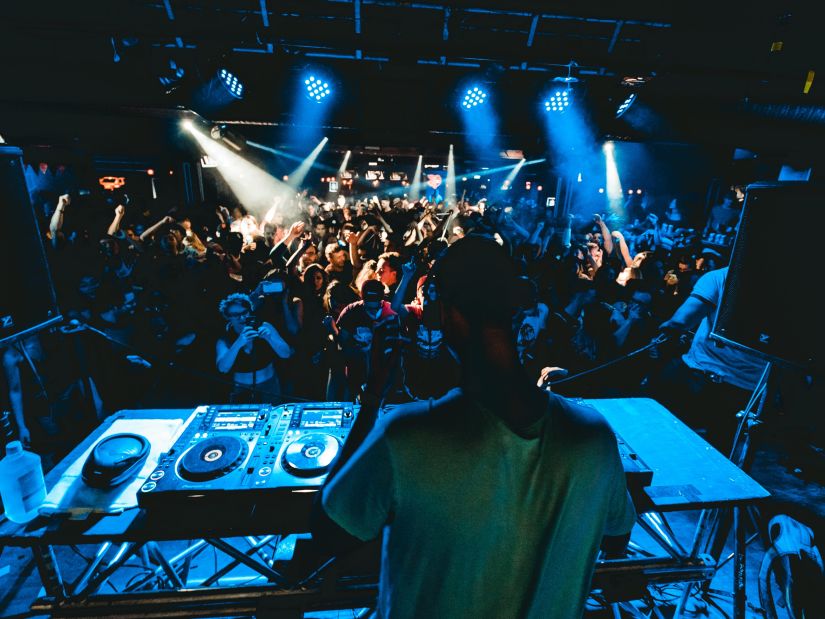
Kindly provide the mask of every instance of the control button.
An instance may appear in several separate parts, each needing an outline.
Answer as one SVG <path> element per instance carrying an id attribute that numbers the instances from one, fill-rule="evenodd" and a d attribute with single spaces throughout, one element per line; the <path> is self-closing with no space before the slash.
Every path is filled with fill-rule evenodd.
<path id="1" fill-rule="evenodd" d="M 247 474 L 252 474 L 254 471 L 254 467 L 248 467 L 247 472 Z"/>
<path id="2" fill-rule="evenodd" d="M 199 439 L 200 437 L 200 433 L 195 433 L 194 438 Z"/>
<path id="3" fill-rule="evenodd" d="M 258 474 L 259 476 L 264 477 L 269 475 L 273 472 L 272 471 L 271 467 L 267 466 L 266 466 L 259 468 Z"/>
<path id="4" fill-rule="evenodd" d="M 347 411 L 344 413 L 344 417 L 347 418 L 351 417 L 352 415 L 353 414 L 349 411 Z"/>
<path id="5" fill-rule="evenodd" d="M 154 481 L 150 481 L 146 483 L 141 487 L 141 492 L 145 492 L 143 493 L 149 492 L 155 489 L 157 485 Z"/>
<path id="6" fill-rule="evenodd" d="M 157 470 L 151 474 L 149 478 L 150 480 L 157 481 L 164 477 L 165 473 L 163 470 Z"/>
<path id="7" fill-rule="evenodd" d="M 274 452 L 275 448 L 274 445 L 269 447 L 269 453 Z"/>

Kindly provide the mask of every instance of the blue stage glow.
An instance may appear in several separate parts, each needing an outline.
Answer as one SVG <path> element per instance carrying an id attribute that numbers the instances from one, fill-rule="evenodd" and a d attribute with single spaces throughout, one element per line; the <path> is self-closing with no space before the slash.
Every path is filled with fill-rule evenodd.
<path id="1" fill-rule="evenodd" d="M 226 89 L 234 98 L 239 99 L 243 97 L 244 85 L 239 81 L 238 77 L 226 69 L 220 69 L 219 74 L 219 78 Z"/>
<path id="2" fill-rule="evenodd" d="M 631 93 L 618 107 L 616 111 L 616 118 L 620 117 L 632 106 L 638 96 L 634 93 Z"/>
<path id="3" fill-rule="evenodd" d="M 466 90 L 466 93 L 461 104 L 466 109 L 471 109 L 486 102 L 487 94 L 483 89 L 477 86 L 475 86 Z"/>
<path id="4" fill-rule="evenodd" d="M 331 94 L 331 91 L 329 83 L 323 79 L 314 75 L 310 75 L 304 79 L 304 83 L 306 90 L 306 95 L 311 101 L 320 102 L 325 98 Z"/>
<path id="5" fill-rule="evenodd" d="M 544 102 L 544 107 L 546 112 L 563 112 L 571 105 L 572 99 L 569 89 L 552 91 Z"/>

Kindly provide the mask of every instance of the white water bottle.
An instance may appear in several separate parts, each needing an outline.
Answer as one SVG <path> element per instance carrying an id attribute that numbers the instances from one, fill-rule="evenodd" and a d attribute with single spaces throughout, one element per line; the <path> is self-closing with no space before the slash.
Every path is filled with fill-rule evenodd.
<path id="1" fill-rule="evenodd" d="M 0 492 L 5 510 L 5 515 L 10 521 L 21 524 L 29 522 L 37 515 L 38 509 L 46 499 L 46 490 L 40 457 L 36 454 L 22 450 L 22 444 L 18 441 L 12 441 L 6 445 L 6 455 L 0 462 Z"/>

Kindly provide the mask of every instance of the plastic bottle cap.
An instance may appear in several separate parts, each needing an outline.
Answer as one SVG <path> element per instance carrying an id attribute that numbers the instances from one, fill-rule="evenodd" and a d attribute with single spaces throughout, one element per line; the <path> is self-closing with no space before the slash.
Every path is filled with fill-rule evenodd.
<path id="1" fill-rule="evenodd" d="M 6 452 L 7 456 L 19 454 L 23 451 L 22 445 L 20 441 L 10 441 L 6 446 Z"/>

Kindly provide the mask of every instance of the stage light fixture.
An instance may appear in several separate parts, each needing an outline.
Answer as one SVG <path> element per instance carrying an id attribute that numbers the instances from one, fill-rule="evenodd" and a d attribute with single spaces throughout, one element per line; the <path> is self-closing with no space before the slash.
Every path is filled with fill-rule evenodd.
<path id="1" fill-rule="evenodd" d="M 224 68 L 219 70 L 219 77 L 221 82 L 232 97 L 239 99 L 243 98 L 244 86 L 235 74 Z"/>
<path id="2" fill-rule="evenodd" d="M 185 74 L 185 70 L 175 60 L 170 58 L 168 60 L 158 76 L 159 83 L 164 87 L 166 93 L 169 94 L 178 88 Z"/>
<path id="3" fill-rule="evenodd" d="M 562 113 L 572 104 L 572 92 L 568 89 L 560 89 L 552 91 L 544 102 L 544 107 L 546 112 Z"/>
<path id="4" fill-rule="evenodd" d="M 321 102 L 325 98 L 331 94 L 330 86 L 328 82 L 314 75 L 309 75 L 304 81 L 306 92 L 308 98 L 317 102 Z"/>
<path id="5" fill-rule="evenodd" d="M 185 119 L 181 120 L 180 125 L 181 129 L 185 130 L 186 131 L 192 131 L 194 126 L 192 121 L 188 119 Z"/>
<path id="6" fill-rule="evenodd" d="M 477 86 L 475 86 L 467 90 L 461 105 L 466 109 L 470 109 L 486 102 L 487 94 L 483 89 Z"/>
<path id="7" fill-rule="evenodd" d="M 615 114 L 616 118 L 618 118 L 628 111 L 635 101 L 637 97 L 636 93 L 630 93 L 625 99 L 618 107 Z"/>

